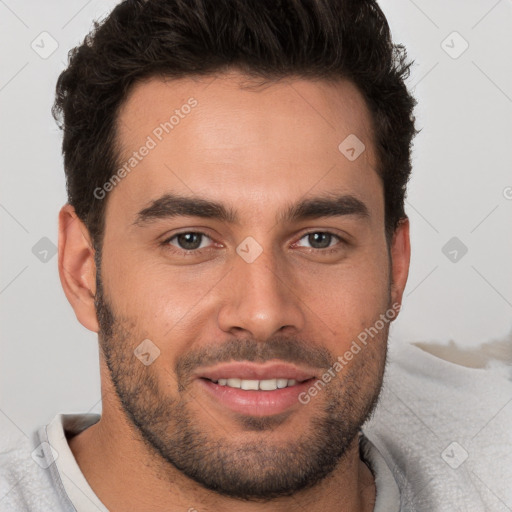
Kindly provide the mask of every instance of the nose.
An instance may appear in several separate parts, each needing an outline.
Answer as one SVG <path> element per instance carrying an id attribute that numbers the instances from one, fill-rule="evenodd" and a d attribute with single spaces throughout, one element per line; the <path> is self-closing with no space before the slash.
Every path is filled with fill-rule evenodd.
<path id="1" fill-rule="evenodd" d="M 305 318 L 303 307 L 303 303 L 300 298 L 301 294 L 294 283 L 289 267 L 264 251 L 254 262 L 248 263 L 239 257 L 235 258 L 234 265 L 224 285 L 222 305 L 218 314 L 218 320 L 219 328 L 231 334 L 249 336 L 256 340 L 265 341 L 277 333 L 300 331 L 304 328 Z"/>

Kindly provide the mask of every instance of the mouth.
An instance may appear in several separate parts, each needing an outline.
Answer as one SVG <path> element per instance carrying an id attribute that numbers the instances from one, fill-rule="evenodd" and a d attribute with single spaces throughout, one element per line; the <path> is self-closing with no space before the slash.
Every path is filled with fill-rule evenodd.
<path id="1" fill-rule="evenodd" d="M 220 365 L 203 370 L 196 375 L 196 380 L 215 407 L 224 413 L 229 411 L 244 415 L 261 417 L 279 414 L 300 407 L 299 396 L 311 383 L 315 379 L 314 372 L 308 369 L 302 369 L 287 363 L 273 362 L 262 364 L 234 362 Z"/>
<path id="2" fill-rule="evenodd" d="M 260 380 L 252 379 L 243 379 L 234 377 L 236 378 L 223 378 L 210 381 L 220 386 L 226 386 L 237 389 L 241 389 L 247 391 L 251 390 L 272 391 L 279 389 L 282 389 L 293 386 L 297 384 L 297 380 L 284 378 L 276 378 Z"/>

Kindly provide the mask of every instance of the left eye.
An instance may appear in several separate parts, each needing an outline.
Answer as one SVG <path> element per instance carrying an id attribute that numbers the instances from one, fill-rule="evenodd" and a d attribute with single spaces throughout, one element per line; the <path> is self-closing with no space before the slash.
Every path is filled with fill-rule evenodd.
<path id="1" fill-rule="evenodd" d="M 167 243 L 184 250 L 194 250 L 201 249 L 207 246 L 209 244 L 204 242 L 212 241 L 209 237 L 202 233 L 196 232 L 186 232 L 178 234 L 167 240 Z"/>
<path id="2" fill-rule="evenodd" d="M 314 232 L 306 235 L 301 238 L 297 245 L 300 245 L 300 241 L 305 240 L 310 244 L 309 247 L 315 249 L 324 249 L 330 247 L 334 245 L 341 240 L 338 236 L 328 232 Z"/>

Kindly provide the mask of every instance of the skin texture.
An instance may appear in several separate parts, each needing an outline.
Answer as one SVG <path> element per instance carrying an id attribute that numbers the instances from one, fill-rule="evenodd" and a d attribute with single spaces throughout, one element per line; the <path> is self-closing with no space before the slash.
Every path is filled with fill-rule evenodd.
<path id="1" fill-rule="evenodd" d="M 106 220 L 100 270 L 95 264 L 90 236 L 69 204 L 60 211 L 59 266 L 63 287 L 80 323 L 99 335 L 103 406 L 102 420 L 70 440 L 70 446 L 89 484 L 109 510 L 196 511 L 374 510 L 375 488 L 373 476 L 359 457 L 357 431 L 375 405 L 382 382 L 389 324 L 384 328 L 306 406 L 298 403 L 276 416 L 234 413 L 212 399 L 194 377 L 206 363 L 232 359 L 257 361 L 282 360 L 309 369 L 318 379 L 361 333 L 402 298 L 408 274 L 410 253 L 408 220 L 401 222 L 388 248 L 385 237 L 383 186 L 377 174 L 370 115 L 362 97 L 352 83 L 290 79 L 255 88 L 241 87 L 243 76 L 234 72 L 211 77 L 166 81 L 155 78 L 136 85 L 121 109 L 118 124 L 123 163 L 144 144 L 149 135 L 192 97 L 198 103 L 107 196 Z M 167 193 L 218 201 L 237 215 L 237 223 L 188 215 L 137 222 L 137 214 Z M 347 215 L 288 221 L 282 213 L 300 200 L 332 194 L 353 196 L 365 204 L 369 215 Z M 367 148 L 355 161 L 349 161 L 337 147 L 350 134 L 356 134 Z M 174 234 L 205 232 L 200 251 L 185 253 Z M 133 352 L 147 338 L 161 351 L 159 357 L 146 367 Z M 255 239 L 263 252 L 249 264 L 235 250 L 248 237 Z M 313 248 L 310 233 L 334 234 L 325 248 Z"/>

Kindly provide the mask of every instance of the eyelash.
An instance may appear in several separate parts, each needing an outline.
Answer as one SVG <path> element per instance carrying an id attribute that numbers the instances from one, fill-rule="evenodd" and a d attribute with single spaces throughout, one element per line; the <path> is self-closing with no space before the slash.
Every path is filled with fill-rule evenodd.
<path id="1" fill-rule="evenodd" d="M 164 240 L 161 244 L 165 249 L 177 254 L 185 256 L 199 255 L 206 251 L 212 250 L 212 247 L 197 249 L 185 250 L 187 249 L 180 249 L 170 244 L 171 241 L 181 235 L 186 234 L 195 234 L 203 236 L 213 241 L 213 239 L 204 232 L 196 231 L 184 231 L 175 234 Z M 331 247 L 320 249 L 310 247 L 308 252 L 318 252 L 324 254 L 330 254 L 340 250 L 339 245 L 340 243 L 347 244 L 347 241 L 342 238 L 338 235 L 332 232 L 315 230 L 303 234 L 294 245 L 307 236 L 320 233 L 329 235 L 337 239 L 338 243 Z"/>
<path id="2" fill-rule="evenodd" d="M 188 234 L 196 234 L 211 239 L 213 242 L 213 239 L 204 232 L 196 231 L 184 231 L 175 234 L 163 241 L 162 244 L 166 249 L 176 254 L 185 256 L 203 254 L 204 251 L 212 250 L 212 248 L 208 247 L 200 249 L 193 249 L 191 250 L 181 249 L 170 244 L 171 241 L 181 235 Z"/>

